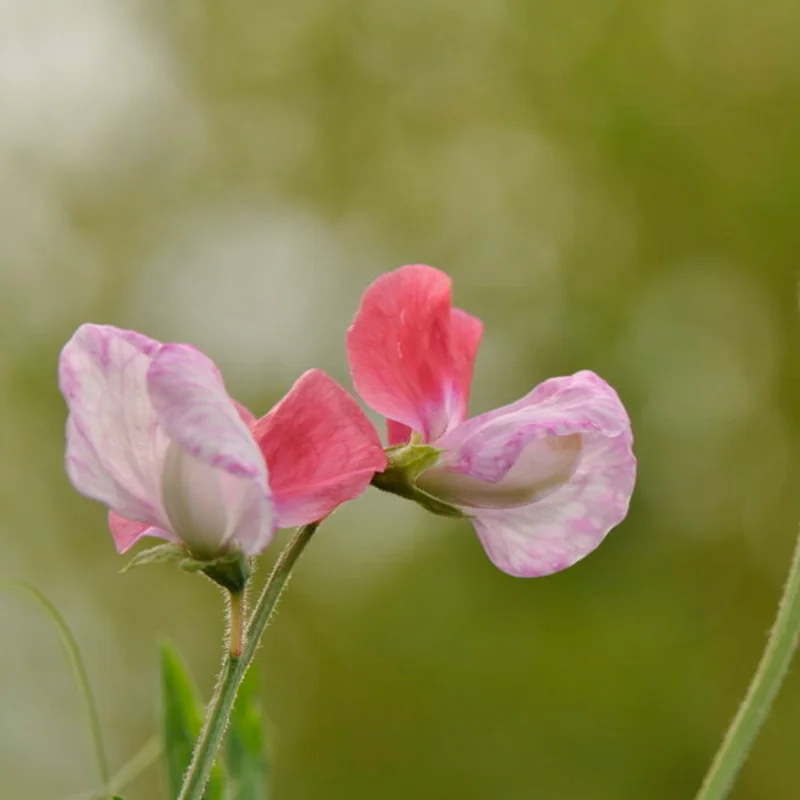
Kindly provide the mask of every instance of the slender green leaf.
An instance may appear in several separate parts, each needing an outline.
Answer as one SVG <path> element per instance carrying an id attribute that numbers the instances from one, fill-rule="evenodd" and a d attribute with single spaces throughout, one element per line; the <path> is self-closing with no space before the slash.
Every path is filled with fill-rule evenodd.
<path id="1" fill-rule="evenodd" d="M 65 619 L 54 605 L 41 591 L 31 584 L 25 582 L 0 580 L 0 591 L 6 590 L 17 591 L 32 597 L 44 611 L 49 619 L 56 627 L 70 663 L 85 706 L 96 755 L 99 776 L 104 791 L 108 791 L 109 777 L 109 770 L 101 732 L 98 712 L 85 665 L 76 640 Z"/>
<path id="2" fill-rule="evenodd" d="M 175 798 L 179 796 L 184 775 L 191 759 L 193 749 L 202 725 L 203 705 L 200 701 L 188 670 L 174 647 L 167 643 L 161 645 L 160 658 L 161 688 L 161 722 L 170 798 Z M 223 800 L 225 792 L 225 776 L 221 767 L 217 765 L 213 770 L 204 794 L 204 800 Z"/>
<path id="3" fill-rule="evenodd" d="M 258 688 L 258 675 L 255 667 L 251 667 L 241 685 L 232 712 L 227 744 L 227 758 L 229 782 L 229 791 L 228 800 L 267 800 L 268 763 L 267 752 Z"/>

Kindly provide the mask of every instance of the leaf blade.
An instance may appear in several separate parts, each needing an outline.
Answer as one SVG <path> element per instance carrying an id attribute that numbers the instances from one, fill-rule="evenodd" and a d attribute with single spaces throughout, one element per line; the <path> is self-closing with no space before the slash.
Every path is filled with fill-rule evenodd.
<path id="1" fill-rule="evenodd" d="M 202 726 L 203 707 L 189 672 L 175 647 L 165 641 L 160 648 L 161 726 L 169 792 L 169 796 L 174 799 L 179 796 L 185 772 L 190 762 L 195 743 Z M 225 774 L 218 763 L 213 770 L 204 794 L 204 800 L 223 800 L 225 792 Z"/>
<path id="2" fill-rule="evenodd" d="M 240 688 L 231 716 L 226 751 L 230 782 L 228 800 L 267 800 L 268 796 L 267 786 L 269 770 L 264 723 L 259 696 L 259 676 L 255 667 L 250 668 Z"/>

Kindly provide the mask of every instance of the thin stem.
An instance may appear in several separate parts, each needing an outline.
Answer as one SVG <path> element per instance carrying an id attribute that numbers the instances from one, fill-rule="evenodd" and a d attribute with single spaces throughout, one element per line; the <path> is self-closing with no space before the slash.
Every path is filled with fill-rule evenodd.
<path id="1" fill-rule="evenodd" d="M 200 800 L 204 790 L 227 726 L 238 689 L 255 655 L 258 645 L 296 562 L 321 522 L 316 522 L 299 528 L 278 558 L 257 602 L 246 628 L 244 646 L 240 659 L 228 654 L 225 661 L 188 769 L 183 784 L 178 800 Z"/>
<path id="2" fill-rule="evenodd" d="M 123 791 L 134 781 L 155 763 L 164 751 L 158 736 L 152 736 L 142 747 L 110 780 L 110 791 L 118 793 Z"/>
<path id="3" fill-rule="evenodd" d="M 243 590 L 240 592 L 228 592 L 229 630 L 229 643 L 228 647 L 229 655 L 233 658 L 238 658 L 242 656 L 244 625 L 244 600 L 245 594 Z"/>
<path id="4" fill-rule="evenodd" d="M 767 716 L 781 686 L 797 646 L 800 633 L 800 537 L 798 537 L 787 582 L 779 606 L 778 613 L 765 650 L 745 697 L 727 732 L 695 800 L 722 800 L 729 794 L 761 727 Z"/>
<path id="5" fill-rule="evenodd" d="M 104 747 L 98 712 L 85 664 L 80 653 L 78 644 L 65 619 L 47 597 L 33 585 L 18 581 L 2 581 L 0 585 L 0 589 L 15 590 L 30 596 L 40 605 L 56 627 L 71 666 L 83 700 L 95 752 L 98 772 L 102 789 L 109 795 L 110 773 Z"/>

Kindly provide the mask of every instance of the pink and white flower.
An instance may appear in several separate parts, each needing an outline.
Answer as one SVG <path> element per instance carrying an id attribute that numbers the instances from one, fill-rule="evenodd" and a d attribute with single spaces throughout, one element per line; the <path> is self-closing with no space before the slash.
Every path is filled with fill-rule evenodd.
<path id="1" fill-rule="evenodd" d="M 144 535 L 184 545 L 194 557 L 208 559 L 237 549 L 250 556 L 264 551 L 279 527 L 306 524 L 326 516 L 338 505 L 359 495 L 387 462 L 376 432 L 351 396 L 322 371 L 307 371 L 274 409 L 259 421 L 229 397 L 215 363 L 197 349 L 183 344 L 162 344 L 138 333 L 107 326 L 86 324 L 80 327 L 62 350 L 59 366 L 59 385 L 68 405 L 66 467 L 76 490 L 106 505 L 115 546 L 122 554 Z"/>
<path id="2" fill-rule="evenodd" d="M 451 304 L 451 280 L 445 273 L 426 265 L 410 265 L 380 276 L 368 287 L 347 336 L 347 349 L 354 386 L 366 403 L 387 418 L 390 446 L 416 441 L 439 449 L 439 458 L 416 478 L 415 486 L 469 516 L 490 559 L 501 569 L 515 576 L 542 576 L 567 568 L 591 552 L 626 515 L 635 480 L 636 468 L 629 418 L 614 389 L 589 370 L 547 380 L 514 403 L 467 420 L 467 409 L 474 363 L 482 335 L 482 322 Z"/>

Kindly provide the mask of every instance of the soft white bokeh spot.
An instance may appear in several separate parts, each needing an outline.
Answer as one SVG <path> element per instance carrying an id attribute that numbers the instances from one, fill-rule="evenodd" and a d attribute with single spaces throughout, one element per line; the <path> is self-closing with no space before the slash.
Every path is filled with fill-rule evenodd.
<path id="1" fill-rule="evenodd" d="M 338 278 L 352 260 L 340 235 L 309 213 L 242 198 L 202 207 L 176 220 L 136 274 L 131 289 L 131 312 L 139 326 L 169 340 L 187 341 L 210 353 L 223 364 L 226 377 L 236 381 L 237 387 L 258 392 L 275 381 L 285 386 L 307 368 L 320 365 L 325 352 L 335 348 L 344 364 L 343 352 L 349 307 L 356 304 Z"/>

